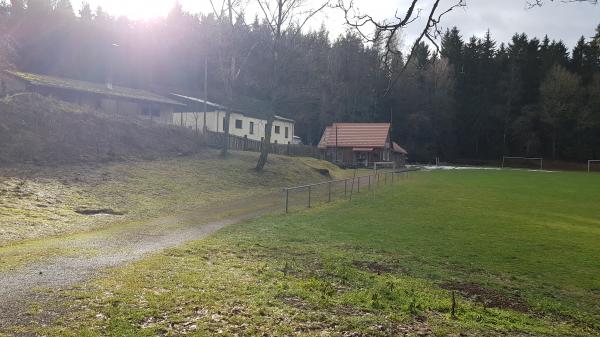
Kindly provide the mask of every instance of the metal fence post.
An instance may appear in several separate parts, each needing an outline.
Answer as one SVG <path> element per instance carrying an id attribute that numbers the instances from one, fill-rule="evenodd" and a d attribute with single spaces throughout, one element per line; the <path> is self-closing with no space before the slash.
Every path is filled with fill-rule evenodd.
<path id="1" fill-rule="evenodd" d="M 347 194 L 347 180 L 348 182 L 347 178 L 344 182 L 345 186 L 344 191 L 344 195 L 346 198 Z"/>
<path id="2" fill-rule="evenodd" d="M 289 197 L 289 189 L 286 188 L 286 194 L 285 209 L 285 213 L 288 213 Z"/>
<path id="3" fill-rule="evenodd" d="M 328 202 L 331 202 L 331 182 L 329 182 L 328 185 Z"/>
<path id="4" fill-rule="evenodd" d="M 311 186 L 309 186 L 308 189 L 308 208 L 311 208 Z"/>

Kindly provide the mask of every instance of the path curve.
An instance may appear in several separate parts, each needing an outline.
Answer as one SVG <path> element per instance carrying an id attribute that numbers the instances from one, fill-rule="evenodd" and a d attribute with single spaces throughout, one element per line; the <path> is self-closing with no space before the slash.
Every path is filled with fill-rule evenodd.
<path id="1" fill-rule="evenodd" d="M 205 207 L 182 217 L 166 217 L 147 222 L 143 225 L 107 233 L 98 230 L 98 236 L 88 235 L 81 237 L 66 238 L 64 245 L 94 252 L 76 257 L 58 257 L 26 266 L 18 270 L 0 274 L 0 332 L 16 324 L 22 324 L 29 309 L 29 302 L 49 293 L 39 290 L 61 290 L 103 274 L 106 268 L 115 267 L 141 258 L 150 253 L 177 246 L 190 241 L 200 239 L 226 226 L 278 211 L 281 207 L 279 195 L 272 194 L 264 196 L 247 198 L 222 203 L 216 207 Z M 193 224 L 184 224 L 193 219 Z"/>

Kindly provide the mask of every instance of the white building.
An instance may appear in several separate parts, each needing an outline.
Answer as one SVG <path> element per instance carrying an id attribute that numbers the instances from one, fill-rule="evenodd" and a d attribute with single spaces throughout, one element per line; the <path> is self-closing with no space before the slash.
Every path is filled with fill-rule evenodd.
<path id="1" fill-rule="evenodd" d="M 204 100 L 197 98 L 175 94 L 172 94 L 172 97 L 182 102 L 186 102 L 188 107 L 199 112 L 174 112 L 173 117 L 172 124 L 181 126 L 200 131 L 204 130 L 204 121 L 206 121 L 206 129 L 209 131 L 223 133 L 225 132 L 226 107 L 209 101 L 206 102 L 208 112 L 203 112 Z M 232 111 L 230 115 L 229 128 L 229 133 L 236 136 L 243 137 L 253 140 L 260 141 L 264 139 L 267 120 L 259 117 L 259 115 L 247 112 Z M 284 118 L 280 116 L 276 116 L 272 126 L 271 139 L 271 143 L 286 144 L 293 142 L 295 129 L 295 120 Z"/>

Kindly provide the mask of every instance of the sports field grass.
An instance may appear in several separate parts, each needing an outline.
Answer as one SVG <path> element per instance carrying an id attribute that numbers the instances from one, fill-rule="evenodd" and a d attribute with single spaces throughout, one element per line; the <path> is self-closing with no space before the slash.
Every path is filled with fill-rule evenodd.
<path id="1" fill-rule="evenodd" d="M 363 194 L 350 203 L 342 202 L 295 214 L 268 217 L 227 228 L 207 239 L 161 253 L 112 272 L 110 277 L 98 280 L 68 294 L 63 305 L 71 307 L 66 317 L 45 328 L 27 327 L 47 335 L 84 336 L 227 335 L 385 336 L 400 335 L 497 335 L 600 336 L 600 174 L 509 171 L 455 171 L 450 172 L 420 172 L 394 186 L 378 190 L 375 196 Z M 455 315 L 451 313 L 453 290 L 456 298 Z"/>

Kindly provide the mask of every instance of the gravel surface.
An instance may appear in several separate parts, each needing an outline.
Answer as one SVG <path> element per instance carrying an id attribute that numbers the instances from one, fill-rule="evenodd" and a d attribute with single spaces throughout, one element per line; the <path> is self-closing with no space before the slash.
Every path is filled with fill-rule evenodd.
<path id="1" fill-rule="evenodd" d="M 281 201 L 278 194 L 232 201 L 213 207 L 209 207 L 180 216 L 167 217 L 154 220 L 139 226 L 109 231 L 100 231 L 91 235 L 67 237 L 63 243 L 67 246 L 83 249 L 80 257 L 58 257 L 26 266 L 18 270 L 0 274 L 0 337 L 4 329 L 16 324 L 22 324 L 31 317 L 27 313 L 31 304 L 47 301 L 52 294 L 106 273 L 108 268 L 118 266 L 141 258 L 145 255 L 182 244 L 189 241 L 200 239 L 226 226 L 279 210 Z M 89 254 L 84 253 L 86 249 L 90 250 Z"/>

